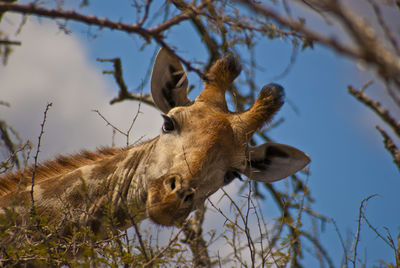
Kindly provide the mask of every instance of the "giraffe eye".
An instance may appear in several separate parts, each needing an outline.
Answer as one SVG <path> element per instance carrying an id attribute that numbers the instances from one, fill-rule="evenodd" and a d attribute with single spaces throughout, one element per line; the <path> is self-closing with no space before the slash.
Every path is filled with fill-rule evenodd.
<path id="1" fill-rule="evenodd" d="M 164 122 L 162 128 L 163 133 L 169 133 L 175 130 L 175 123 L 173 119 L 172 118 L 165 115 L 162 115 L 164 120 Z"/>

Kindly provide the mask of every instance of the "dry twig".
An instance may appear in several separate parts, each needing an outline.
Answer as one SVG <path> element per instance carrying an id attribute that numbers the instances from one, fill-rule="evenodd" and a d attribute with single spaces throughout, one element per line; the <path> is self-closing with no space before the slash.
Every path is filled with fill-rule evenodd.
<path id="1" fill-rule="evenodd" d="M 393 158 L 393 162 L 395 163 L 399 170 L 400 170 L 400 151 L 388 134 L 381 128 L 381 127 L 377 126 L 376 127 L 383 137 L 384 138 L 384 142 L 383 140 L 386 149 L 390 152 Z"/>
<path id="2" fill-rule="evenodd" d="M 46 106 L 44 113 L 43 120 L 41 124 L 41 128 L 40 133 L 38 138 L 38 142 L 35 156 L 34 157 L 34 163 L 31 180 L 31 188 L 30 193 L 31 199 L 32 213 L 34 213 L 34 192 L 35 180 L 36 172 L 38 165 L 38 159 L 40 151 L 41 141 L 44 133 L 44 129 L 47 118 L 47 114 L 49 110 L 52 105 L 52 103 L 48 103 Z"/>

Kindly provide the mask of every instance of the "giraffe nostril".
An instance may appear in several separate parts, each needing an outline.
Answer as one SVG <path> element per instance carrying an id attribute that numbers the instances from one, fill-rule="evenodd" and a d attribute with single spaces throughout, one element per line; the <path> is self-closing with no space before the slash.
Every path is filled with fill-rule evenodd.
<path id="1" fill-rule="evenodd" d="M 172 178 L 170 182 L 171 191 L 172 190 L 174 190 L 176 186 L 175 183 L 175 178 Z"/>
<path id="2" fill-rule="evenodd" d="M 180 189 L 181 187 L 180 180 L 179 176 L 175 175 L 173 175 L 169 177 L 165 179 L 164 179 L 163 183 L 166 191 L 167 193 L 172 192 L 173 192 Z"/>
<path id="3" fill-rule="evenodd" d="M 192 193 L 187 195 L 184 197 L 184 202 L 189 202 L 193 200 L 194 196 L 194 194 Z"/>

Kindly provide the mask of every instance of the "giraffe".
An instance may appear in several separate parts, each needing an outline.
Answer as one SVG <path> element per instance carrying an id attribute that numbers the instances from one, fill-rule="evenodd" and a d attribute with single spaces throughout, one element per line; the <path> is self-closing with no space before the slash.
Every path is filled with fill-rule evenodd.
<path id="1" fill-rule="evenodd" d="M 48 216 L 52 222 L 60 222 L 66 210 L 78 225 L 88 226 L 94 233 L 102 233 L 105 214 L 110 214 L 116 219 L 118 228 L 122 230 L 131 227 L 133 222 L 148 218 L 158 224 L 168 226 L 182 223 L 194 209 L 202 205 L 209 196 L 241 174 L 252 180 L 264 182 L 271 182 L 285 178 L 304 168 L 310 161 L 309 157 L 301 151 L 291 146 L 269 142 L 254 147 L 248 144 L 254 133 L 272 118 L 284 103 L 284 89 L 278 84 L 269 84 L 264 86 L 254 104 L 244 112 L 232 112 L 228 110 L 225 95 L 226 90 L 240 73 L 241 66 L 237 58 L 231 53 L 215 62 L 207 74 L 203 90 L 193 102 L 187 96 L 188 81 L 186 73 L 178 58 L 166 48 L 161 48 L 156 56 L 151 77 L 151 93 L 155 104 L 161 112 L 164 120 L 160 135 L 139 145 L 123 148 L 102 148 L 94 152 L 84 151 L 74 155 L 58 157 L 43 163 L 36 168 L 32 167 L 5 175 L 0 178 L 0 213 L 4 213 L 11 208 L 21 214 L 28 213 L 29 209 L 32 173 L 34 169 L 36 174 L 33 195 L 35 207 L 39 214 Z"/>

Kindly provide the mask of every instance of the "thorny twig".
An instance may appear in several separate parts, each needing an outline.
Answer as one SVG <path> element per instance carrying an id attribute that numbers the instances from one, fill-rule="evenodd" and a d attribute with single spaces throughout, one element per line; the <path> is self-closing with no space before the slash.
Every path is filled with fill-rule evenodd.
<path id="1" fill-rule="evenodd" d="M 180 228 L 176 234 L 172 239 L 170 239 L 169 243 L 149 261 L 147 263 L 143 264 L 143 267 L 151 267 L 152 264 L 157 260 L 162 257 L 164 253 L 165 253 L 167 249 L 169 249 L 174 242 L 177 241 L 177 240 L 179 236 L 182 232 L 184 230 L 186 222 Z"/>
<path id="2" fill-rule="evenodd" d="M 188 71 L 195 71 L 204 81 L 208 78 L 198 69 L 192 66 L 192 64 L 175 53 L 173 49 L 164 41 L 163 32 L 172 27 L 186 20 L 188 20 L 195 16 L 200 15 L 207 2 L 203 2 L 197 6 L 191 6 L 183 11 L 179 14 L 151 28 L 142 28 L 143 21 L 141 24 L 129 24 L 110 20 L 106 18 L 99 18 L 99 17 L 82 14 L 74 11 L 68 11 L 60 9 L 51 9 L 39 7 L 36 3 L 25 4 L 8 3 L 0 2 L 0 12 L 10 12 L 40 16 L 55 19 L 63 19 L 77 21 L 89 25 L 94 25 L 100 27 L 132 34 L 138 34 L 148 42 L 153 40 L 177 56 L 178 59 L 184 64 Z"/>
<path id="3" fill-rule="evenodd" d="M 365 84 L 361 90 L 357 90 L 351 86 L 347 87 L 350 94 L 357 98 L 360 102 L 364 104 L 376 113 L 387 125 L 391 127 L 395 134 L 400 138 L 400 122 L 396 120 L 390 115 L 389 111 L 381 106 L 380 102 L 374 100 L 364 93 L 364 89 L 372 82 L 368 82 L 370 83 Z M 400 171 L 400 151 L 394 143 L 390 136 L 379 126 L 376 126 L 377 130 L 380 132 L 384 139 L 384 143 L 385 147 L 391 154 L 394 162 Z"/>
<path id="4" fill-rule="evenodd" d="M 190 17 L 195 15 L 202 6 L 199 6 L 198 9 L 193 9 L 182 13 L 150 29 L 144 29 L 138 24 L 129 24 L 113 21 L 106 18 L 99 18 L 99 17 L 82 14 L 74 11 L 68 11 L 60 9 L 53 9 L 43 8 L 34 3 L 26 4 L 8 3 L 0 2 L 0 12 L 11 12 L 23 14 L 29 14 L 51 18 L 56 19 L 63 19 L 72 20 L 90 25 L 95 25 L 100 27 L 119 31 L 123 31 L 127 33 L 135 33 L 141 35 L 144 39 L 149 40 L 157 36 L 170 27 L 190 18 Z"/>
<path id="5" fill-rule="evenodd" d="M 97 61 L 102 62 L 112 62 L 113 64 L 114 70 L 112 71 L 103 71 L 103 74 L 112 74 L 119 88 L 119 90 L 118 97 L 116 97 L 110 101 L 110 105 L 127 99 L 135 100 L 146 103 L 147 104 L 154 107 L 155 105 L 152 98 L 149 94 L 140 94 L 130 93 L 126 84 L 123 78 L 122 67 L 121 61 L 120 58 L 113 58 L 111 59 L 97 59 Z"/>
<path id="6" fill-rule="evenodd" d="M 398 56 L 400 56 L 400 48 L 398 44 L 398 42 L 387 24 L 383 17 L 384 17 L 380 8 L 378 4 L 373 0 L 367 0 L 372 7 L 379 24 L 383 31 L 387 39 L 390 43 Z"/>
<path id="7" fill-rule="evenodd" d="M 329 37 L 325 35 L 306 27 L 303 21 L 290 19 L 283 16 L 269 8 L 254 1 L 246 0 L 238 1 L 247 6 L 253 11 L 265 17 L 273 20 L 283 27 L 287 27 L 298 33 L 302 34 L 304 38 L 328 47 L 344 55 L 357 60 L 362 60 L 376 67 L 380 76 L 386 80 L 393 81 L 400 87 L 400 61 L 396 55 L 386 48 L 376 35 L 371 27 L 363 20 L 347 8 L 344 7 L 340 1 L 326 1 L 324 2 L 329 11 L 335 16 L 338 21 L 342 22 L 345 28 L 356 42 L 357 46 L 352 46 L 344 44 L 333 37 Z"/>
<path id="8" fill-rule="evenodd" d="M 362 103 L 364 104 L 372 110 L 385 122 L 391 127 L 396 134 L 396 135 L 400 137 L 400 122 L 397 121 L 390 115 L 389 110 L 381 106 L 380 102 L 376 101 L 372 99 L 366 94 L 365 94 L 363 88 L 362 90 L 358 90 L 351 86 L 349 86 L 348 89 L 349 93 L 355 97 Z M 369 83 L 362 87 L 365 88 Z"/>
<path id="9" fill-rule="evenodd" d="M 348 251 L 345 244 L 342 236 L 337 225 L 335 220 L 333 219 L 331 219 L 331 221 L 335 228 L 335 230 L 338 236 L 344 252 L 344 261 L 343 259 L 344 268 L 347 268 L 348 258 Z"/>
<path id="10" fill-rule="evenodd" d="M 109 121 L 101 114 L 99 110 L 96 109 L 92 110 L 92 111 L 96 113 L 106 122 L 107 126 L 110 126 L 115 130 L 122 135 L 127 136 L 127 134 L 114 125 Z"/>
<path id="11" fill-rule="evenodd" d="M 44 129 L 47 118 L 47 114 L 49 110 L 52 105 L 52 103 L 48 103 L 46 106 L 44 113 L 43 120 L 41 124 L 41 128 L 40 133 L 38 138 L 38 142 L 35 156 L 34 157 L 34 163 L 31 180 L 31 188 L 30 192 L 31 200 L 31 211 L 34 216 L 35 211 L 34 204 L 34 192 L 35 180 L 36 172 L 38 165 L 38 158 L 39 156 L 41 143 L 42 137 L 44 133 Z"/>
<path id="12" fill-rule="evenodd" d="M 15 45 L 20 46 L 22 43 L 19 41 L 4 40 L 0 40 L 0 45 Z"/>
<path id="13" fill-rule="evenodd" d="M 360 237 L 361 228 L 362 222 L 363 217 L 364 219 L 365 209 L 365 203 L 369 201 L 369 199 L 370 199 L 377 196 L 377 194 L 373 194 L 375 195 L 368 196 L 368 197 L 363 199 L 359 208 L 358 225 L 356 235 L 354 242 L 353 249 L 353 259 L 351 259 L 354 268 L 356 267 L 357 259 L 357 249 Z"/>
<path id="14" fill-rule="evenodd" d="M 380 132 L 384 139 L 384 142 L 383 140 L 386 149 L 390 152 L 393 158 L 393 162 L 395 163 L 399 170 L 400 170 L 400 151 L 388 134 L 380 127 L 378 126 L 376 126 L 377 130 Z"/>
<path id="15" fill-rule="evenodd" d="M 129 142 L 131 132 L 136 121 L 138 117 L 141 112 L 140 110 L 141 108 L 141 102 L 139 102 L 138 107 L 138 109 L 134 117 L 133 118 L 131 123 L 127 131 L 125 132 L 120 129 L 110 122 L 105 116 L 101 114 L 99 110 L 96 109 L 92 110 L 92 111 L 96 113 L 106 122 L 107 126 L 111 126 L 112 129 L 117 132 L 126 137 L 126 145 L 127 147 L 130 145 Z"/>

